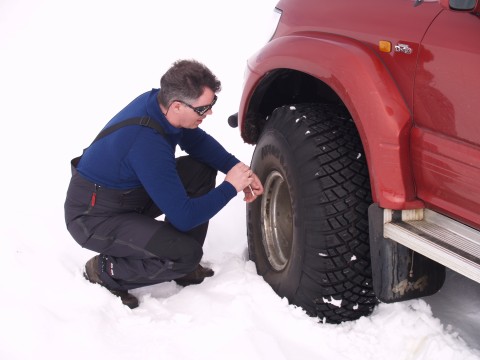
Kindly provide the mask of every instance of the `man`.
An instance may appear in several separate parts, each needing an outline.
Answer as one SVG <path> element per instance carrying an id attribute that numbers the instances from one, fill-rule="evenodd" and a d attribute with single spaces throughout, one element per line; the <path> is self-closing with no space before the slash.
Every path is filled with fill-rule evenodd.
<path id="1" fill-rule="evenodd" d="M 199 62 L 191 60 L 179 60 L 161 78 L 160 87 L 139 96 L 112 118 L 80 158 L 72 159 L 72 175 L 65 204 L 65 216 L 67 228 L 73 237 L 81 246 L 99 253 L 86 263 L 84 275 L 90 282 L 99 284 L 121 298 L 122 302 L 131 308 L 138 307 L 138 299 L 127 290 L 172 280 L 183 286 L 201 283 L 205 277 L 213 276 L 213 271 L 200 265 L 209 220 L 242 190 L 245 194 L 244 201 L 251 202 L 264 192 L 259 178 L 248 167 L 228 152 L 214 139 L 198 127 L 211 112 L 222 84 L 209 69 Z M 215 187 L 217 170 L 226 174 L 225 180 Z M 188 155 L 175 159 L 175 149 L 178 144 Z M 157 219 L 162 214 L 166 215 L 164 221 Z"/>

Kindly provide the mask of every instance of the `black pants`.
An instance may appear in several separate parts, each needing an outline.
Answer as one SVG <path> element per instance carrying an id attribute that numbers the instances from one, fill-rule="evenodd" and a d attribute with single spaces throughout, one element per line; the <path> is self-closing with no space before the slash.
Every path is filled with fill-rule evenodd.
<path id="1" fill-rule="evenodd" d="M 101 278 L 112 290 L 126 290 L 172 280 L 180 277 L 194 270 L 203 256 L 202 248 L 208 228 L 208 222 L 186 232 L 177 231 L 167 220 L 163 221 L 155 219 L 163 213 L 153 202 L 143 188 L 127 190 L 118 190 L 101 187 L 86 180 L 72 166 L 72 175 L 65 204 L 65 218 L 68 231 L 81 246 L 101 254 Z M 177 170 L 189 196 L 194 197 L 205 194 L 215 187 L 216 170 L 185 155 L 177 159 Z"/>

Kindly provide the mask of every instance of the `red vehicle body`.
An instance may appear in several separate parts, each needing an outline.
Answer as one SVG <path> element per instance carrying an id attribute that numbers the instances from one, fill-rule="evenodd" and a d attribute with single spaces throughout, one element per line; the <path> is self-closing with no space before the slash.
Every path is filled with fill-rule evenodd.
<path id="1" fill-rule="evenodd" d="M 264 170 L 263 181 L 267 181 L 266 201 L 248 207 L 249 250 L 260 272 L 279 294 L 304 307 L 313 315 L 335 322 L 356 318 L 370 312 L 377 298 L 383 301 L 397 301 L 430 294 L 438 290 L 443 282 L 442 269 L 446 266 L 480 282 L 480 130 L 480 102 L 476 100 L 480 89 L 480 6 L 478 0 L 423 1 L 397 0 L 331 1 L 317 0 L 280 0 L 276 8 L 278 24 L 271 40 L 248 61 L 244 89 L 238 114 L 238 122 L 244 141 L 257 145 L 251 167 Z M 304 219 L 316 211 L 327 212 L 327 207 L 347 201 L 339 195 L 327 206 L 298 198 L 320 199 L 330 190 L 323 180 L 304 193 L 300 164 L 306 153 L 300 158 L 288 154 L 309 141 L 317 158 L 303 163 L 302 167 L 319 166 L 335 180 L 336 176 L 321 159 L 319 141 L 315 136 L 299 139 L 286 124 L 294 118 L 286 111 L 273 117 L 276 109 L 294 106 L 299 117 L 309 118 L 302 129 L 306 134 L 331 117 L 326 110 L 305 108 L 305 103 L 344 108 L 347 120 L 336 111 L 334 126 L 341 131 L 350 118 L 356 130 L 348 130 L 348 135 L 359 138 L 358 156 L 364 155 L 370 193 L 364 200 L 370 207 L 369 215 L 365 208 L 363 214 L 369 223 L 368 239 L 361 241 L 370 248 L 370 254 L 334 249 L 328 242 L 329 234 L 353 233 L 352 223 L 343 225 L 336 233 L 332 228 L 319 228 Z M 364 285 L 355 287 L 330 275 L 337 271 L 352 270 L 348 264 L 340 264 L 347 254 L 373 266 L 361 269 Z M 343 311 L 319 300 L 328 297 L 338 300 L 352 299 L 349 289 L 361 289 L 371 295 L 351 301 Z M 349 210 L 354 214 L 353 228 L 360 228 L 358 201 L 355 209 L 337 211 L 346 218 Z M 311 247 L 327 251 L 321 260 L 309 260 Z M 326 257 L 338 266 L 317 265 Z M 270 161 L 266 155 L 273 147 L 279 153 Z M 353 310 L 362 300 L 366 307 L 357 314 Z M 304 240 L 311 232 L 321 234 L 314 240 Z M 350 180 L 344 179 L 340 187 L 349 188 Z M 412 272 L 415 255 L 417 261 L 414 276 L 409 276 Z M 307 284 L 306 278 L 315 279 L 316 286 Z M 311 295 L 298 297 L 307 287 Z M 319 214 L 314 222 L 322 222 L 324 218 Z M 306 269 L 318 267 L 315 274 Z M 287 235 L 277 233 L 281 227 Z M 333 143 L 342 144 L 341 137 Z M 294 158 L 283 161 L 283 156 Z M 343 248 L 352 246 L 344 242 Z"/>

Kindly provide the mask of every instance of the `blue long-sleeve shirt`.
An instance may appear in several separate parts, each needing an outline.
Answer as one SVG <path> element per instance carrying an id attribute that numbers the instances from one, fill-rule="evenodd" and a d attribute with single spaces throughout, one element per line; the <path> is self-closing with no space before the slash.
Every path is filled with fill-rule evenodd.
<path id="1" fill-rule="evenodd" d="M 104 187 L 116 189 L 129 189 L 143 187 L 155 203 L 166 216 L 171 224 L 181 231 L 187 231 L 209 220 L 231 200 L 237 193 L 233 185 L 225 181 L 205 195 L 193 199 L 188 196 L 176 170 L 175 149 L 177 145 L 194 158 L 226 174 L 239 160 L 223 148 L 215 139 L 199 128 L 193 129 L 174 128 L 162 114 L 157 101 L 158 89 L 153 89 L 149 92 L 140 95 L 110 120 L 105 128 L 131 117 L 148 116 L 159 123 L 165 131 L 165 137 L 151 128 L 140 126 L 125 126 L 95 142 L 86 149 L 76 170 L 89 181 Z"/>

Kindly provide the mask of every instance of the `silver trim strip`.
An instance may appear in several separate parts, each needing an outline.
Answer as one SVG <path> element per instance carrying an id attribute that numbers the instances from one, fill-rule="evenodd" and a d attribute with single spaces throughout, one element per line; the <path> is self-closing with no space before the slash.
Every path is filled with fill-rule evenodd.
<path id="1" fill-rule="evenodd" d="M 384 227 L 384 237 L 387 237 L 413 250 L 430 258 L 475 281 L 480 283 L 480 232 L 474 229 L 433 211 L 425 209 L 421 220 L 402 221 L 397 223 L 391 222 L 387 222 Z M 384 216 L 387 221 L 392 219 L 392 210 L 385 209 Z M 411 216 L 406 216 L 406 218 L 412 218 Z"/>

